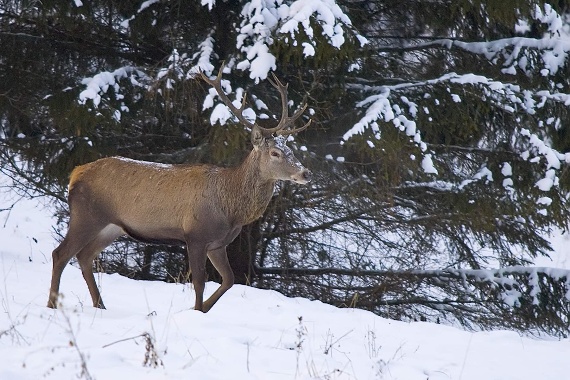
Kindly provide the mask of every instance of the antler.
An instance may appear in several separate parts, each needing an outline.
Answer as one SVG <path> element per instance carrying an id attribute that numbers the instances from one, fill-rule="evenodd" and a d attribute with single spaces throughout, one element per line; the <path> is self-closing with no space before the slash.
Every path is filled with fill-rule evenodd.
<path id="1" fill-rule="evenodd" d="M 256 123 L 252 123 L 247 120 L 243 115 L 243 111 L 245 107 L 246 99 L 246 93 L 243 94 L 242 103 L 240 108 L 235 107 L 231 100 L 229 98 L 224 92 L 221 86 L 221 80 L 225 63 L 222 62 L 216 79 L 212 80 L 201 71 L 200 70 L 200 75 L 203 80 L 214 88 L 222 101 L 242 123 L 251 128 L 257 125 Z"/>
<path id="2" fill-rule="evenodd" d="M 281 119 L 276 127 L 272 128 L 265 128 L 264 130 L 271 134 L 275 133 L 284 136 L 299 132 L 307 128 L 311 124 L 312 120 L 310 120 L 303 126 L 299 128 L 294 128 L 290 130 L 283 130 L 286 128 L 294 124 L 297 119 L 301 117 L 307 107 L 306 103 L 291 116 L 288 115 L 288 93 L 287 95 L 288 84 L 284 86 L 273 72 L 272 75 L 274 80 L 268 79 L 271 84 L 279 91 L 281 97 L 282 109 L 282 114 Z"/>
<path id="3" fill-rule="evenodd" d="M 284 130 L 294 124 L 297 119 L 299 119 L 307 108 L 307 103 L 300 108 L 290 117 L 288 113 L 288 97 L 287 93 L 288 85 L 282 84 L 274 73 L 272 72 L 273 80 L 268 78 L 269 82 L 279 91 L 281 99 L 282 109 L 282 116 L 277 126 L 272 128 L 267 128 L 261 127 L 256 123 L 249 122 L 242 114 L 246 103 L 246 94 L 243 95 L 241 107 L 239 108 L 235 107 L 230 99 L 223 91 L 221 87 L 221 79 L 225 63 L 222 63 L 216 79 L 212 80 L 200 71 L 201 78 L 215 89 L 222 101 L 242 123 L 251 128 L 257 127 L 262 133 L 264 137 L 271 137 L 273 134 L 287 136 L 305 130 L 311 124 L 311 120 L 301 127 Z"/>

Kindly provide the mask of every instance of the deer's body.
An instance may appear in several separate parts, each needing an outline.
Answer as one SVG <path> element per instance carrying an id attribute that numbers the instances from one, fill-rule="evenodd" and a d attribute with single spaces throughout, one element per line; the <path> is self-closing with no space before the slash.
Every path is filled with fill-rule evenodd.
<path id="1" fill-rule="evenodd" d="M 285 143 L 285 138 L 272 134 L 284 135 L 294 133 L 307 127 L 282 131 L 303 113 L 298 111 L 290 118 L 286 113 L 286 87 L 277 80 L 273 84 L 281 93 L 284 112 L 278 126 L 271 129 L 262 128 L 245 120 L 241 114 L 244 107 L 235 108 L 221 89 L 221 69 L 215 81 L 203 76 L 204 80 L 213 85 L 224 102 L 242 122 L 252 129 L 253 150 L 238 167 L 226 168 L 210 165 L 165 165 L 117 157 L 105 158 L 77 167 L 71 174 L 68 200 L 70 211 L 69 231 L 63 241 L 53 252 L 53 268 L 48 307 L 56 308 L 62 272 L 71 258 L 76 256 L 91 295 L 94 307 L 105 308 L 93 274 L 93 259 L 106 247 L 119 237 L 125 234 L 143 242 L 186 245 L 196 298 L 194 309 L 207 312 L 235 280 L 226 253 L 226 246 L 235 239 L 242 227 L 261 217 L 271 199 L 276 180 L 287 180 L 302 184 L 310 181 L 311 173 L 302 166 Z M 203 302 L 203 293 L 206 279 L 205 266 L 208 257 L 222 277 L 222 284 L 207 301 Z"/>
<path id="2" fill-rule="evenodd" d="M 184 243 L 189 240 L 206 240 L 213 245 L 219 240 L 221 244 L 227 240 L 226 236 L 219 236 L 222 231 L 233 230 L 260 218 L 273 194 L 275 180 L 262 178 L 256 174 L 259 164 L 254 156 L 259 155 L 253 150 L 249 157 L 239 167 L 225 168 L 210 165 L 163 165 L 117 157 L 105 158 L 76 168 L 72 173 L 69 186 L 69 202 L 71 215 L 77 213 L 96 215 L 98 223 L 120 227 L 124 233 L 140 241 L 161 244 Z"/>

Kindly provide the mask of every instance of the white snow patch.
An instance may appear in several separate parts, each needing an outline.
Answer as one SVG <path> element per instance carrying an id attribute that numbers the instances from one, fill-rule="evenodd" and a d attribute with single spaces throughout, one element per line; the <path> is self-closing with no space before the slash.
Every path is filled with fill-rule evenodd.
<path id="1" fill-rule="evenodd" d="M 552 199 L 549 197 L 542 197 L 538 199 L 536 203 L 539 204 L 548 206 L 552 203 Z"/>
<path id="2" fill-rule="evenodd" d="M 536 186 L 541 190 L 545 192 L 550 191 L 552 187 L 558 185 L 558 177 L 556 177 L 556 173 L 552 168 L 545 173 L 545 177 L 537 182 L 535 185 Z"/>
<path id="3" fill-rule="evenodd" d="M 314 56 L 315 54 L 315 48 L 311 44 L 307 42 L 303 42 L 302 44 L 303 48 L 304 46 L 303 53 L 306 59 L 306 57 Z"/>
<path id="4" fill-rule="evenodd" d="M 431 154 L 425 154 L 421 163 L 422 168 L 426 174 L 438 174 L 438 172 L 433 163 L 431 156 Z"/>
<path id="5" fill-rule="evenodd" d="M 503 176 L 508 177 L 508 176 L 512 176 L 512 167 L 509 162 L 504 162 L 502 166 L 501 172 Z"/>

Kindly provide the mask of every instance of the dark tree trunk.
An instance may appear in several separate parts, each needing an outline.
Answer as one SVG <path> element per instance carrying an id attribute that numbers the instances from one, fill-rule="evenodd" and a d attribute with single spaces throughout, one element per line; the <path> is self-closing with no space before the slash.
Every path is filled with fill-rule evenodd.
<path id="1" fill-rule="evenodd" d="M 152 263 L 153 259 L 154 247 L 147 245 L 143 247 L 143 264 L 141 270 L 141 279 L 145 280 L 149 280 L 152 279 L 151 270 Z"/>

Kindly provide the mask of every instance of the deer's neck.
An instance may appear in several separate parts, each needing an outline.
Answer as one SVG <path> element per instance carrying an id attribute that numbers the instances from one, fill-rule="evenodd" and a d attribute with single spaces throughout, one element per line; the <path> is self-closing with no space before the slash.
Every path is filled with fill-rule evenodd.
<path id="1" fill-rule="evenodd" d="M 253 150 L 239 166 L 228 169 L 228 179 L 225 187 L 227 199 L 226 211 L 228 215 L 236 224 L 245 225 L 250 223 L 262 216 L 273 194 L 275 185 L 275 180 L 264 178 L 262 176 L 260 157 L 260 152 Z"/>

